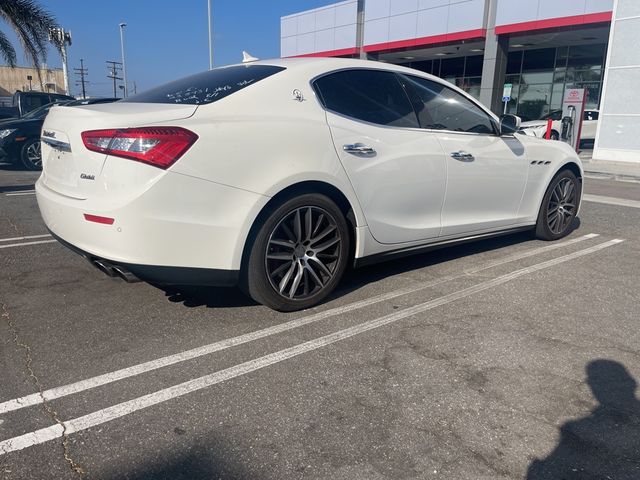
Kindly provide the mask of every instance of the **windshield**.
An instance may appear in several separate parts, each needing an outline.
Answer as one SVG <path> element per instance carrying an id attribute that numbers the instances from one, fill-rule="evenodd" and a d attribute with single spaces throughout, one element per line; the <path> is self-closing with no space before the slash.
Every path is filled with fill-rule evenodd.
<path id="1" fill-rule="evenodd" d="M 562 110 L 555 110 L 542 117 L 541 120 L 549 120 L 547 119 L 556 120 L 560 120 L 562 116 Z"/>
<path id="2" fill-rule="evenodd" d="M 264 65 L 242 65 L 219 68 L 204 72 L 165 84 L 142 93 L 128 97 L 120 102 L 153 103 L 190 104 L 198 105 L 211 103 L 217 101 L 283 70 L 283 67 Z"/>

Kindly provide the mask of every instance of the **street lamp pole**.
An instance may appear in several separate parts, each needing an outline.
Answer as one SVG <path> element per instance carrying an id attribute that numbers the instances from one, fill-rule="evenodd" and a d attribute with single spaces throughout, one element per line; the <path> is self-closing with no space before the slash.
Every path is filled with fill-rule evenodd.
<path id="1" fill-rule="evenodd" d="M 119 23 L 120 30 L 121 50 L 122 64 L 124 87 L 123 95 L 125 99 L 128 95 L 127 78 L 127 74 L 125 60 L 124 34 L 124 27 L 128 24 L 124 23 Z"/>
<path id="2" fill-rule="evenodd" d="M 208 29 L 209 51 L 209 70 L 213 69 L 213 47 L 212 24 L 212 11 L 211 0 L 208 0 Z"/>

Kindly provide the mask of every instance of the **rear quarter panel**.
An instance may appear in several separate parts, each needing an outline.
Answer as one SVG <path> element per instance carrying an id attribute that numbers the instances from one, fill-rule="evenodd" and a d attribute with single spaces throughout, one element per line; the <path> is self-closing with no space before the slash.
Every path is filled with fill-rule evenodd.
<path id="1" fill-rule="evenodd" d="M 283 71 L 262 81 L 254 87 L 246 88 L 230 96 L 208 105 L 201 105 L 194 116 L 181 122 L 181 126 L 190 129 L 199 135 L 199 139 L 185 156 L 172 167 L 172 171 L 235 187 L 270 197 L 274 196 L 289 186 L 306 181 L 321 181 L 334 186 L 346 196 L 352 206 L 358 225 L 364 225 L 365 221 L 348 179 L 336 152 L 326 120 L 326 116 L 309 83 L 310 76 L 303 73 Z M 294 89 L 302 93 L 302 102 L 294 97 Z"/>

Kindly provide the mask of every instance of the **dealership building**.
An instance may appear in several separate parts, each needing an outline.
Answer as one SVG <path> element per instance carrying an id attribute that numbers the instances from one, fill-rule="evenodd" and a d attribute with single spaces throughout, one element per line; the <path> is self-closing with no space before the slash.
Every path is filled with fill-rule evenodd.
<path id="1" fill-rule="evenodd" d="M 561 107 L 566 88 L 584 88 L 588 92 L 587 108 L 600 110 L 594 155 L 595 160 L 640 162 L 640 73 L 640 0 L 348 0 L 281 17 L 281 57 L 330 56 L 364 58 L 408 66 L 441 77 L 463 89 L 499 114 L 505 110 L 502 98 L 504 84 L 513 84 L 511 98 L 506 106 L 507 112 L 519 115 L 525 120 L 536 119 Z"/>

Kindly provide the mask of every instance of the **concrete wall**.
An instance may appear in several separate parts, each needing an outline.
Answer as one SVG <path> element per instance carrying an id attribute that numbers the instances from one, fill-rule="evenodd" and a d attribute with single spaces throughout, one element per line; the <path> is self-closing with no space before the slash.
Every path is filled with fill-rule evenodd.
<path id="1" fill-rule="evenodd" d="M 364 49 L 369 52 L 480 38 L 485 38 L 484 30 L 492 28 L 487 22 L 489 0 L 365 0 Z M 357 22 L 357 0 L 349 0 L 313 10 L 306 11 L 281 18 L 281 56 L 285 57 L 298 55 L 321 54 L 334 55 L 355 53 Z M 497 4 L 496 35 L 610 21 L 614 0 L 496 0 Z"/>
<path id="2" fill-rule="evenodd" d="M 36 69 L 27 67 L 19 67 L 11 68 L 7 66 L 0 66 L 0 96 L 11 96 L 17 90 L 29 90 L 28 74 L 32 76 L 32 90 L 42 91 Z M 46 84 L 43 90 L 58 93 L 64 93 L 64 81 L 61 69 L 42 69 L 41 74 L 43 83 L 53 83 L 48 90 Z"/>
<path id="3" fill-rule="evenodd" d="M 324 7 L 287 16 L 281 18 L 281 57 L 287 57 L 317 53 L 330 52 L 337 54 L 350 52 L 355 54 L 357 25 L 357 0 L 349 0 Z"/>
<path id="4" fill-rule="evenodd" d="M 640 163 L 640 88 L 640 49 L 635 47 L 640 44 L 640 0 L 616 0 L 609 45 L 601 104 L 601 112 L 593 158 L 599 160 L 633 162 Z"/>
<path id="5" fill-rule="evenodd" d="M 366 0 L 365 13 L 364 41 L 365 49 L 371 51 L 371 46 L 379 45 L 386 48 L 384 44 L 406 40 L 433 37 L 442 37 L 452 33 L 458 33 L 485 29 L 485 0 Z M 439 40 L 446 41 L 446 37 Z"/>
<path id="6" fill-rule="evenodd" d="M 571 17 L 594 14 L 612 11 L 614 0 L 498 0 L 498 5 L 496 21 L 496 26 L 501 26 L 529 22 L 536 22 L 565 17 Z M 535 27 L 535 26 L 529 24 L 528 28 Z"/>
<path id="7" fill-rule="evenodd" d="M 366 0 L 364 34 L 363 43 L 366 51 L 375 51 L 385 48 L 395 48 L 388 43 L 418 40 L 410 45 L 424 44 L 480 37 L 484 35 L 479 31 L 485 29 L 485 0 Z M 357 17 L 357 0 L 350 0 L 320 8 L 286 16 L 281 18 L 281 57 L 330 53 L 335 55 L 356 53 Z M 448 34 L 462 34 L 464 35 L 449 39 Z M 474 34 L 465 36 L 469 31 Z M 420 39 L 426 40 L 420 43 Z"/>

